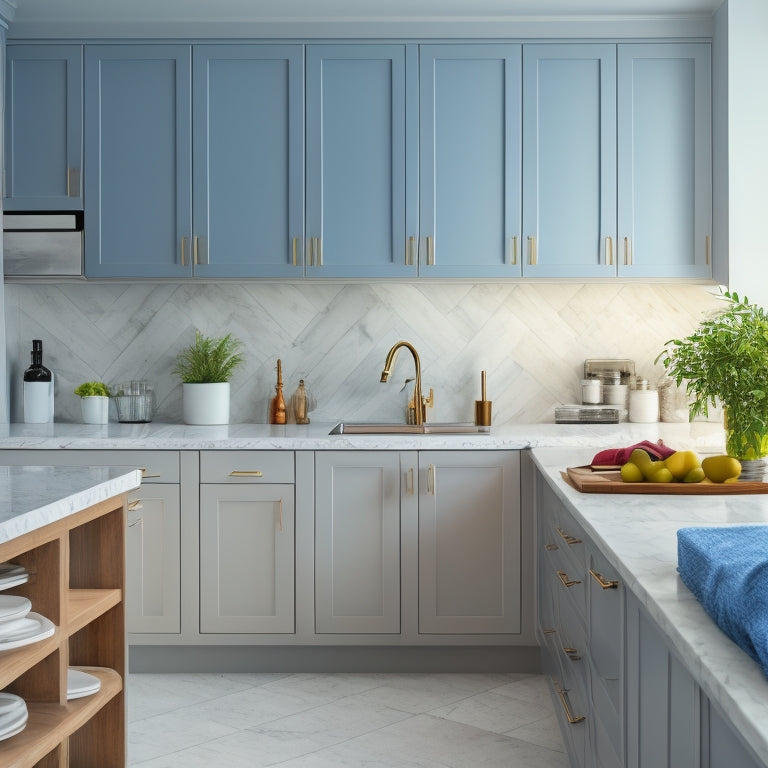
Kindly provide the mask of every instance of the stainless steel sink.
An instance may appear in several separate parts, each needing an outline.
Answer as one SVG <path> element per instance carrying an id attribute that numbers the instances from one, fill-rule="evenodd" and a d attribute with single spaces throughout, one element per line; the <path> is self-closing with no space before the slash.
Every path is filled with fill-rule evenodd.
<path id="1" fill-rule="evenodd" d="M 328 433 L 331 435 L 354 434 L 490 434 L 490 426 L 478 426 L 472 423 L 429 423 L 417 425 L 394 423 L 360 422 L 356 423 L 340 422 Z"/>

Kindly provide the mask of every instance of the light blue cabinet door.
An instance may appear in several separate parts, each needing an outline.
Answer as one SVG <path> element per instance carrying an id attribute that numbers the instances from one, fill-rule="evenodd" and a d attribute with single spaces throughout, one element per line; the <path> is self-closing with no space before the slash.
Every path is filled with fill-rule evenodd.
<path id="1" fill-rule="evenodd" d="M 619 190 L 619 275 L 630 277 L 671 277 L 702 278 L 711 277 L 710 248 L 712 197 L 710 75 L 710 46 L 706 43 L 621 44 L 618 53 Z"/>
<path id="2" fill-rule="evenodd" d="M 9 210 L 78 210 L 83 208 L 82 177 L 82 48 L 78 45 L 10 45 L 6 49 L 6 88 L 4 209 Z"/>
<path id="3" fill-rule="evenodd" d="M 415 62 L 417 52 L 415 46 L 374 44 L 342 45 L 309 45 L 306 50 L 306 195 L 307 277 L 392 277 L 415 276 L 417 227 L 415 179 L 416 162 L 410 146 L 418 123 Z"/>
<path id="4" fill-rule="evenodd" d="M 116 45 L 85 47 L 85 144 L 86 148 L 85 269 L 87 277 L 179 277 L 191 274 L 191 48 L 185 45 Z"/>
<path id="5" fill-rule="evenodd" d="M 523 46 L 523 275 L 534 277 L 606 277 L 615 275 L 616 195 L 616 46 L 608 44 L 543 44 Z"/>
<path id="6" fill-rule="evenodd" d="M 303 275 L 302 257 L 304 194 L 303 140 L 304 112 L 303 48 L 299 45 L 196 45 L 193 51 L 194 136 L 193 161 L 193 249 L 194 275 L 204 277 L 295 277 Z"/>
<path id="7" fill-rule="evenodd" d="M 420 49 L 420 275 L 427 277 L 511 277 L 520 275 L 520 151 L 521 49 L 519 45 L 458 45 L 423 45 Z"/>

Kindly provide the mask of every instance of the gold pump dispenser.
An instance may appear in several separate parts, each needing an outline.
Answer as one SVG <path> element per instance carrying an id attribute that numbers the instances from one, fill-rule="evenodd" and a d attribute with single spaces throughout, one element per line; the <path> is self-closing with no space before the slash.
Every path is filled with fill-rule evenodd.
<path id="1" fill-rule="evenodd" d="M 481 400 L 475 401 L 475 424 L 478 426 L 490 426 L 492 419 L 492 401 L 487 400 L 486 384 L 487 380 L 486 372 L 484 369 L 481 373 Z"/>

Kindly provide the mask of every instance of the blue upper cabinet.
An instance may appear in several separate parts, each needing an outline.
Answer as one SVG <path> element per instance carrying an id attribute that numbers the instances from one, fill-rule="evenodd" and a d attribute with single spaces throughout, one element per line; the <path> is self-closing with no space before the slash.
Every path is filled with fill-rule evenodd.
<path id="1" fill-rule="evenodd" d="M 306 273 L 310 277 L 394 277 L 417 275 L 417 241 L 418 237 L 415 146 L 418 118 L 416 46 L 373 44 L 307 45 L 306 60 Z"/>
<path id="2" fill-rule="evenodd" d="M 83 208 L 82 161 L 83 148 L 82 127 L 82 48 L 78 45 L 22 45 L 8 44 L 6 56 L 6 87 L 4 209 L 9 210 L 78 210 Z"/>
<path id="3" fill-rule="evenodd" d="M 179 277 L 191 274 L 193 257 L 191 215 L 191 48 L 186 45 L 115 45 L 85 47 L 85 140 L 87 148 L 85 226 L 85 271 L 87 277 Z"/>
<path id="4" fill-rule="evenodd" d="M 517 45 L 424 45 L 420 47 L 420 177 L 420 275 L 426 277 L 512 277 L 520 275 L 520 171 L 521 47 Z"/>
<path id="5" fill-rule="evenodd" d="M 523 46 L 523 275 L 541 277 L 604 277 L 616 275 L 616 46 L 609 44 L 544 44 Z"/>
<path id="6" fill-rule="evenodd" d="M 205 277 L 297 277 L 303 275 L 304 201 L 304 62 L 302 45 L 195 45 L 193 52 L 193 249 L 194 275 Z"/>
<path id="7" fill-rule="evenodd" d="M 710 244 L 712 213 L 711 117 L 710 92 L 710 45 L 705 43 L 661 43 L 657 44 L 621 44 L 618 49 L 619 191 L 618 205 L 619 225 L 619 276 L 705 278 L 711 277 Z"/>

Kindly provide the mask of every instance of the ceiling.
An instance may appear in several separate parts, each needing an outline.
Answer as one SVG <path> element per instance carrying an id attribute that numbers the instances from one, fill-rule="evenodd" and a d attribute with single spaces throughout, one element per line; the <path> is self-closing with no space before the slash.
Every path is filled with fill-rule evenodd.
<path id="1" fill-rule="evenodd" d="M 710 14 L 722 4 L 723 0 L 16 0 L 15 21 L 20 23 L 135 22 L 169 22 L 174 20 L 247 21 L 367 21 L 425 19 L 459 20 L 508 19 L 586 16 L 672 16 Z"/>

